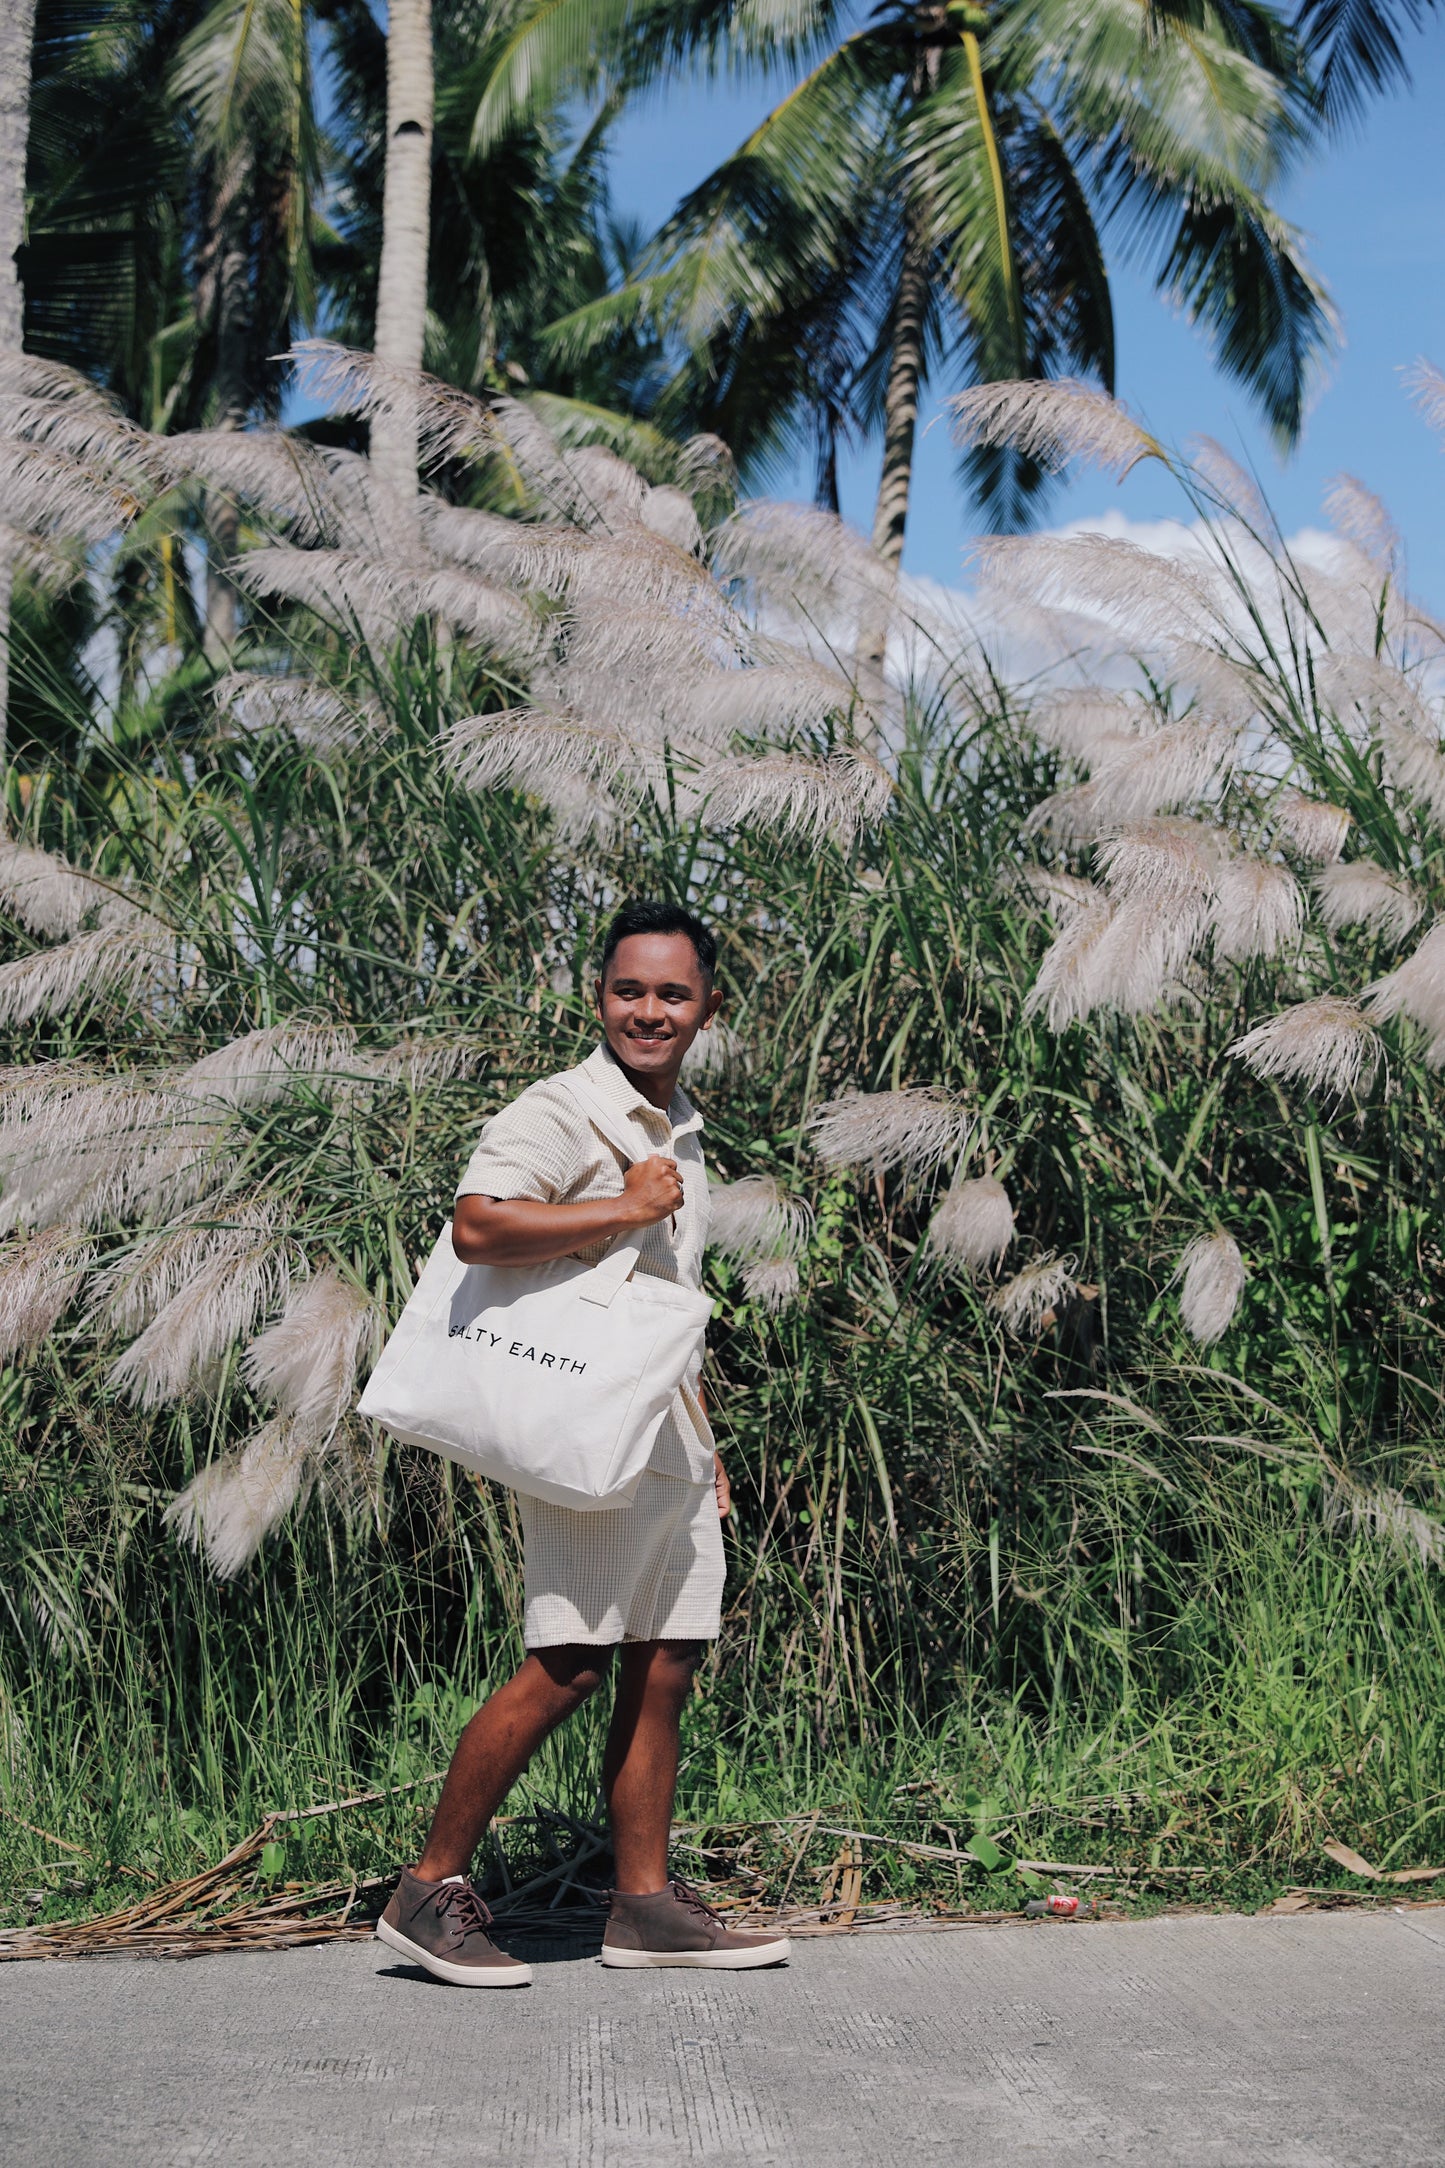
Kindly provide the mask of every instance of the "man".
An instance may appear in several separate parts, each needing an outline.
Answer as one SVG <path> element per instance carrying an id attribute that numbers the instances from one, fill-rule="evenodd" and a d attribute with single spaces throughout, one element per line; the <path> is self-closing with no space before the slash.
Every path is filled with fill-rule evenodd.
<path id="1" fill-rule="evenodd" d="M 453 1985 L 525 1986 L 531 1969 L 498 1949 L 487 1933 L 491 1918 L 469 1878 L 473 1853 L 506 1794 L 547 1736 L 597 1690 L 620 1643 L 619 1679 L 601 1771 L 617 1871 L 601 1959 L 627 1969 L 671 1965 L 743 1970 L 787 1958 L 787 1938 L 732 1932 L 668 1867 L 668 1841 L 677 1775 L 679 1719 L 704 1643 L 718 1633 L 724 1566 L 720 1520 L 729 1510 L 729 1490 L 694 1375 L 680 1387 L 631 1507 L 584 1513 L 521 1496 L 525 1552 L 525 1663 L 472 1717 L 457 1747 L 418 1866 L 405 1872 L 376 1929 L 387 1944 Z M 683 1057 L 720 1010 L 714 936 L 688 911 L 659 903 L 629 904 L 608 929 L 595 993 L 604 1039 L 584 1066 L 638 1146 L 630 1166 L 591 1124 L 573 1094 L 553 1078 L 531 1086 L 488 1124 L 458 1189 L 452 1242 L 463 1261 L 523 1267 L 574 1255 L 594 1263 L 619 1234 L 643 1231 L 636 1270 L 698 1288 L 707 1220 L 707 1183 L 700 1142 L 701 1118 L 677 1084 Z"/>

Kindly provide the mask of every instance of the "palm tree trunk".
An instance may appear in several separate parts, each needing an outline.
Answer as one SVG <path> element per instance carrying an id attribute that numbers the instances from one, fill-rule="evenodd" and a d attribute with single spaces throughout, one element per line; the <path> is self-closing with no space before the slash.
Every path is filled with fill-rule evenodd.
<path id="1" fill-rule="evenodd" d="M 236 432 L 244 428 L 251 402 L 248 374 L 250 301 L 248 257 L 244 239 L 244 219 L 251 175 L 246 150 L 238 148 L 226 161 L 216 181 L 212 207 L 215 292 L 216 354 L 214 389 L 217 428 Z M 238 630 L 238 597 L 228 570 L 239 546 L 240 512 L 234 493 L 216 489 L 207 495 L 206 653 L 213 663 L 223 664 L 228 658 Z"/>
<path id="2" fill-rule="evenodd" d="M 412 373 L 422 367 L 427 293 L 434 80 L 430 0 L 391 0 L 387 46 L 387 139 L 383 208 L 383 234 L 378 283 L 374 349 L 379 360 Z M 417 477 L 417 431 L 415 418 L 402 411 L 372 422 L 371 457 L 383 479 L 408 501 L 415 497 Z"/>
<path id="3" fill-rule="evenodd" d="M 15 258 L 24 236 L 30 81 L 36 0 L 4 0 L 0 8 L 0 356 L 22 352 L 24 295 Z M 4 758 L 8 689 L 10 612 L 14 568 L 8 551 L 0 551 L 0 759 Z"/>
<path id="4" fill-rule="evenodd" d="M 927 256 L 910 229 L 905 238 L 891 325 L 891 349 L 884 401 L 884 441 L 881 473 L 872 530 L 872 547 L 884 566 L 879 593 L 861 616 L 857 660 L 858 688 L 865 702 L 876 706 L 882 691 L 887 637 L 905 538 L 922 371 L 925 322 L 929 294 Z"/>

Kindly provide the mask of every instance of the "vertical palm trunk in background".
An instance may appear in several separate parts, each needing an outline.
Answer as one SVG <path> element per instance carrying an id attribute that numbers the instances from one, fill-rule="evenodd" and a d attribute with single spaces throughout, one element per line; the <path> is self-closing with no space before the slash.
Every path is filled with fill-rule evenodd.
<path id="1" fill-rule="evenodd" d="M 427 293 L 434 80 L 430 0 L 390 0 L 387 48 L 387 131 L 382 238 L 374 345 L 380 361 L 414 372 L 422 366 Z M 417 432 L 415 418 L 402 410 L 372 421 L 371 459 L 382 476 L 406 501 L 414 499 L 417 479 Z"/>
<path id="2" fill-rule="evenodd" d="M 250 297 L 244 222 L 251 175 L 247 148 L 240 144 L 223 160 L 215 182 L 212 216 L 213 275 L 215 282 L 216 363 L 215 368 L 215 427 L 236 432 L 244 428 L 251 402 L 248 377 Z M 227 490 L 210 491 L 207 506 L 206 654 L 215 664 L 225 663 L 237 632 L 237 593 L 228 569 L 238 550 L 240 517 L 236 496 Z"/>
<path id="3" fill-rule="evenodd" d="M 23 291 L 15 258 L 24 236 L 30 76 L 36 0 L 0 0 L 0 357 L 23 350 Z M 8 690 L 10 609 L 14 568 L 9 550 L 0 545 L 0 758 L 4 753 Z"/>
<path id="4" fill-rule="evenodd" d="M 905 241 L 891 327 L 891 350 L 885 391 L 883 457 L 871 539 L 884 568 L 884 581 L 876 603 L 866 606 L 860 622 L 857 667 L 859 688 L 865 700 L 876 700 L 882 691 L 888 628 L 904 545 L 922 372 L 924 331 L 928 297 L 928 271 L 925 253 L 910 229 Z"/>

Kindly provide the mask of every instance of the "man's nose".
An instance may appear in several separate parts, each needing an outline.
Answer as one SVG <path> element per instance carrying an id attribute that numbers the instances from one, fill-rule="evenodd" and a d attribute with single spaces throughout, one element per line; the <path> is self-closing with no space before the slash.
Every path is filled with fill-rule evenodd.
<path id="1" fill-rule="evenodd" d="M 634 1006 L 634 1015 L 637 1020 L 649 1023 L 660 1023 L 664 1017 L 664 1007 L 655 994 L 649 994 L 642 997 Z"/>

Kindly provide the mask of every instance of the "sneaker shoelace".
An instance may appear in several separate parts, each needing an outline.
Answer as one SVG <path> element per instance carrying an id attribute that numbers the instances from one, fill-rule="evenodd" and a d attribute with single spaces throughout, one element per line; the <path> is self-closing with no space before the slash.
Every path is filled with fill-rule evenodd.
<path id="1" fill-rule="evenodd" d="M 439 1917 L 453 1912 L 463 1937 L 474 1931 L 486 1933 L 493 1923 L 493 1915 L 469 1880 L 443 1884 L 434 1900 Z"/>
<path id="2" fill-rule="evenodd" d="M 719 1914 L 691 1885 L 675 1876 L 672 1881 L 672 1887 L 678 1900 L 701 1917 L 705 1921 L 721 1928 L 723 1923 Z"/>

